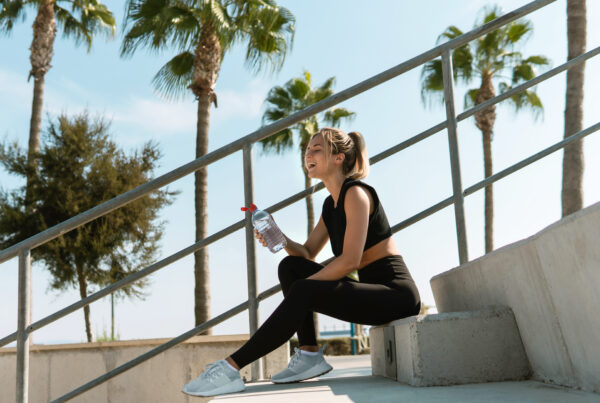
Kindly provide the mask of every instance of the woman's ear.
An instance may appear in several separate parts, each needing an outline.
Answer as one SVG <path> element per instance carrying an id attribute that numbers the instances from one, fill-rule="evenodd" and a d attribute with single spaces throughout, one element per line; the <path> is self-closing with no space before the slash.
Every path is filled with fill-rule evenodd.
<path id="1" fill-rule="evenodd" d="M 341 163 L 345 160 L 345 154 L 343 153 L 339 153 L 335 155 L 335 161 Z"/>

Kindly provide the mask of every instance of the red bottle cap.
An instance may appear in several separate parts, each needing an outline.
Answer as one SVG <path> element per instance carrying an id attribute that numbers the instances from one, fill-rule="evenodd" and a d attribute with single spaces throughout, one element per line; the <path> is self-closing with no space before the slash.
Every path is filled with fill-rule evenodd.
<path id="1" fill-rule="evenodd" d="M 250 208 L 245 207 L 241 207 L 241 211 L 246 211 L 250 210 L 250 212 L 254 212 L 257 208 L 257 206 L 253 204 L 252 205 L 251 203 Z"/>

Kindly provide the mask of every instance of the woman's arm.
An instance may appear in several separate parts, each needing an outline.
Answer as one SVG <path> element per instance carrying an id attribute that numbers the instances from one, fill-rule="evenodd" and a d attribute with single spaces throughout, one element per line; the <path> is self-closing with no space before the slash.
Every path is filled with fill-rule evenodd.
<path id="1" fill-rule="evenodd" d="M 346 227 L 343 248 L 343 253 L 318 272 L 307 278 L 318 280 L 340 280 L 359 267 L 362 256 L 367 234 L 369 213 L 369 198 L 366 190 L 359 186 L 354 186 L 347 190 L 344 204 L 344 208 L 346 215 Z"/>
<path id="2" fill-rule="evenodd" d="M 321 216 L 318 223 L 309 236 L 307 240 L 304 244 L 300 244 L 292 240 L 284 234 L 287 242 L 285 249 L 288 254 L 292 256 L 299 256 L 313 261 L 317 254 L 322 250 L 328 239 L 328 232 Z M 255 238 L 264 246 L 266 246 L 266 242 L 258 231 L 254 230 Z"/>
<path id="3" fill-rule="evenodd" d="M 309 236 L 307 240 L 303 245 L 293 241 L 286 236 L 287 244 L 285 249 L 288 254 L 292 256 L 300 256 L 310 260 L 314 260 L 317 254 L 322 250 L 328 239 L 328 235 L 326 227 L 321 216 L 317 224 Z"/>

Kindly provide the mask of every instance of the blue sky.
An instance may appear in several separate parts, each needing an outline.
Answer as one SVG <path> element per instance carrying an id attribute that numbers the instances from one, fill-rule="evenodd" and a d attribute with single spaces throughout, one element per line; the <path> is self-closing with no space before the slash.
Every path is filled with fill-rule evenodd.
<path id="1" fill-rule="evenodd" d="M 282 70 L 276 75 L 252 75 L 244 65 L 244 49 L 235 48 L 225 56 L 216 89 L 220 108 L 212 110 L 210 150 L 216 149 L 260 127 L 264 100 L 268 90 L 309 69 L 316 85 L 334 75 L 338 91 L 428 50 L 447 26 L 453 24 L 468 32 L 485 2 L 475 0 L 406 2 L 392 1 L 287 1 L 279 2 L 290 9 L 297 18 L 295 43 Z M 113 139 L 124 149 L 140 148 L 145 141 L 157 140 L 164 154 L 157 176 L 194 159 L 196 111 L 192 97 L 170 103 L 153 92 L 150 82 L 157 70 L 175 54 L 173 50 L 155 54 L 144 50 L 125 60 L 119 57 L 121 30 L 114 41 L 97 38 L 90 53 L 59 36 L 56 42 L 52 68 L 47 75 L 43 127 L 60 112 L 72 114 L 85 110 L 111 118 Z M 392 225 L 448 197 L 452 192 L 446 132 L 441 132 L 427 140 L 374 166 L 367 181 L 376 187 Z M 342 104 L 357 114 L 355 121 L 343 127 L 364 133 L 370 155 L 374 155 L 445 119 L 442 106 L 426 108 L 420 100 L 419 68 Z M 560 218 L 561 151 L 495 184 L 495 244 L 497 248 L 531 235 Z M 176 336 L 193 326 L 193 257 L 186 258 L 153 275 L 146 300 L 121 300 L 117 306 L 117 327 L 122 339 Z M 527 113 L 515 114 L 509 106 L 498 107 L 493 148 L 495 173 L 562 139 L 565 78 L 564 73 L 538 86 L 538 93 L 545 106 L 544 119 L 536 121 Z M 27 81 L 33 12 L 8 36 L 0 39 L 0 138 L 26 146 L 33 84 Z M 428 279 L 458 264 L 453 208 L 448 208 L 395 235 L 395 239 L 415 279 L 425 304 L 435 304 Z M 240 231 L 210 246 L 212 313 L 216 315 L 247 299 L 244 234 Z M 242 218 L 243 193 L 241 152 L 209 166 L 209 233 L 215 232 Z M 302 189 L 299 153 L 293 152 L 278 156 L 264 155 L 255 148 L 255 198 L 257 206 L 268 206 Z M 548 56 L 555 67 L 566 60 L 566 1 L 560 0 L 531 16 L 535 32 L 523 49 L 524 55 L 541 54 Z M 163 211 L 162 218 L 167 221 L 161 254 L 166 257 L 193 242 L 193 182 L 190 176 L 169 186 L 182 192 L 175 203 Z M 463 185 L 467 187 L 483 178 L 481 136 L 470 118 L 458 126 Z M 33 317 L 39 319 L 79 299 L 77 290 L 59 293 L 47 290 L 48 276 L 42 267 L 34 266 L 33 291 Z M 17 260 L 0 264 L 0 290 L 3 300 L 0 316 L 0 335 L 16 330 L 17 294 Z M 600 136 L 596 133 L 585 141 L 584 205 L 600 201 L 600 161 Z M 83 313 L 75 313 L 35 333 L 35 342 L 84 341 Z M 483 255 L 483 195 L 481 191 L 465 200 L 470 259 Z M 597 122 L 600 80 L 592 73 L 600 68 L 598 57 L 586 64 L 584 128 Z M 306 237 L 305 207 L 301 201 L 273 215 L 285 233 L 301 243 Z M 259 289 L 263 290 L 277 283 L 276 269 L 283 252 L 274 255 L 260 248 L 258 252 Z M 591 0 L 588 4 L 588 50 L 600 45 L 600 28 L 591 22 L 600 19 L 600 4 Z M 108 299 L 91 305 L 94 332 L 111 326 Z M 247 314 L 242 314 L 215 328 L 215 334 L 247 333 Z M 6 190 L 23 184 L 0 168 L 0 185 Z M 107 2 L 121 28 L 125 2 L 113 0 Z M 282 298 L 278 295 L 261 304 L 261 320 L 265 319 Z M 507 0 L 500 2 L 505 12 L 526 4 L 525 0 Z M 456 86 L 457 113 L 462 111 L 462 100 L 466 87 Z M 322 316 L 321 328 L 342 324 Z M 323 190 L 314 197 L 318 210 L 327 194 Z M 331 257 L 330 247 L 325 248 L 318 259 Z"/>

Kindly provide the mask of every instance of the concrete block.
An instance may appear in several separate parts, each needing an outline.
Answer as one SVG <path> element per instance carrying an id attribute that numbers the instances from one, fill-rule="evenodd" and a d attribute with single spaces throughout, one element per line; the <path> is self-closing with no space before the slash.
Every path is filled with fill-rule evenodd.
<path id="1" fill-rule="evenodd" d="M 390 328 L 394 329 L 396 372 L 396 380 L 415 386 L 437 386 L 527 379 L 531 372 L 529 365 L 512 311 L 506 307 L 492 307 L 483 310 L 415 316 L 392 322 L 387 325 L 371 328 L 371 344 L 372 369 L 374 375 L 389 376 L 385 370 L 385 342 L 381 344 L 385 330 Z"/>

